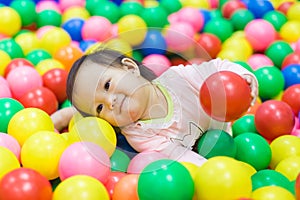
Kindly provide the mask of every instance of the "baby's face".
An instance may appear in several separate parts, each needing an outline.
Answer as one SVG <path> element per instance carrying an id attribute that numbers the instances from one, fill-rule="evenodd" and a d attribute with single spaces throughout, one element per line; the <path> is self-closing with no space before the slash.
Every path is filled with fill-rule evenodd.
<path id="1" fill-rule="evenodd" d="M 74 106 L 80 110 L 90 115 L 99 117 L 107 121 L 114 126 L 122 127 L 138 120 L 141 118 L 147 106 L 149 93 L 147 83 L 143 77 L 135 75 L 130 70 L 113 67 L 105 67 L 89 61 L 85 61 L 77 73 L 73 91 L 73 97 L 72 97 Z"/>

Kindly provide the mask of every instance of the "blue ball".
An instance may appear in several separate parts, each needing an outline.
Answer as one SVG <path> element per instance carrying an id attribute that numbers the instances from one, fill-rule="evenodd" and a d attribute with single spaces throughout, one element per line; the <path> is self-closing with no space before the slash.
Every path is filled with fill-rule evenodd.
<path id="1" fill-rule="evenodd" d="M 165 40 L 161 32 L 158 30 L 152 29 L 154 30 L 148 30 L 148 31 L 143 42 L 138 46 L 138 48 L 143 55 L 146 56 L 152 54 L 159 54 L 163 55 L 166 53 L 167 45 Z"/>
<path id="2" fill-rule="evenodd" d="M 203 28 L 207 22 L 211 19 L 211 12 L 209 10 L 201 9 L 198 11 L 203 15 L 204 21 L 204 25 Z"/>
<path id="3" fill-rule="evenodd" d="M 79 45 L 80 49 L 84 52 L 92 45 L 98 42 L 95 40 L 83 40 L 81 41 L 80 41 Z"/>
<path id="4" fill-rule="evenodd" d="M 271 2 L 266 0 L 242 0 L 242 2 L 244 2 L 248 9 L 248 10 L 252 12 L 256 19 L 257 18 L 261 18 L 268 12 L 274 10 L 274 8 Z"/>
<path id="5" fill-rule="evenodd" d="M 300 84 L 300 64 L 291 64 L 282 69 L 282 73 L 284 77 L 285 81 L 285 89 L 295 84 Z"/>
<path id="6" fill-rule="evenodd" d="M 82 36 L 81 32 L 84 22 L 84 20 L 79 18 L 74 18 L 65 22 L 62 26 L 63 29 L 68 32 L 71 37 L 72 40 L 80 42 L 82 40 Z"/>

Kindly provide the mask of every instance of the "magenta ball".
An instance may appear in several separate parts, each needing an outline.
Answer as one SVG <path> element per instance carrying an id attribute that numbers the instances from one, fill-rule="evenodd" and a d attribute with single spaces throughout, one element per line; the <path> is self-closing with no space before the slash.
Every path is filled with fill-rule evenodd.
<path id="1" fill-rule="evenodd" d="M 167 57 L 163 55 L 159 54 L 151 54 L 147 56 L 142 60 L 142 62 L 143 64 L 150 69 L 158 76 L 159 76 L 171 66 L 171 63 Z"/>
<path id="2" fill-rule="evenodd" d="M 201 30 L 202 30 L 204 23 L 204 18 L 199 9 L 191 7 L 185 7 L 181 9 L 177 12 L 177 21 L 180 22 L 185 22 L 189 24 L 193 27 L 196 32 L 198 32 Z"/>
<path id="3" fill-rule="evenodd" d="M 18 99 L 23 95 L 32 89 L 39 87 L 41 87 L 43 83 L 42 78 L 39 73 L 35 70 L 35 68 L 27 66 L 21 66 L 16 68 L 9 72 L 7 76 L 7 80 L 14 98 Z"/>
<path id="4" fill-rule="evenodd" d="M 55 1 L 39 1 L 36 5 L 36 10 L 38 13 L 43 11 L 46 10 L 53 10 L 61 14 L 61 10 L 59 4 Z"/>
<path id="5" fill-rule="evenodd" d="M 20 159 L 20 154 L 21 148 L 17 140 L 13 137 L 12 136 L 5 133 L 0 132 L 0 146 L 4 147 L 10 150 L 16 157 L 16 158 Z"/>
<path id="6" fill-rule="evenodd" d="M 81 34 L 82 32 L 82 38 L 85 40 L 90 40 L 103 41 L 109 39 L 112 35 L 112 25 L 110 21 L 104 17 L 100 16 L 93 16 L 88 19 L 85 22 L 82 27 Z"/>
<path id="7" fill-rule="evenodd" d="M 59 171 L 60 179 L 63 180 L 74 175 L 87 175 L 93 177 L 97 179 L 103 183 L 105 183 L 110 173 L 110 161 L 109 157 L 105 151 L 98 145 L 91 142 L 77 142 L 70 145 L 63 153 L 60 159 L 59 166 Z"/>
<path id="8" fill-rule="evenodd" d="M 272 24 L 269 22 L 263 19 L 255 19 L 248 23 L 245 28 L 245 35 L 247 39 L 255 51 L 264 51 L 276 38 L 276 31 Z"/>
<path id="9" fill-rule="evenodd" d="M 274 66 L 273 61 L 267 56 L 263 54 L 257 53 L 256 54 L 252 54 L 248 59 L 247 62 L 253 70 L 256 70 L 262 67 L 269 66 Z"/>
<path id="10" fill-rule="evenodd" d="M 167 157 L 167 156 L 161 153 L 154 151 L 150 151 L 146 152 L 143 152 L 139 153 L 132 158 L 129 164 L 127 169 L 127 173 L 136 174 L 137 174 L 141 173 L 144 168 L 150 163 L 160 159 L 166 159 Z"/>
<path id="11" fill-rule="evenodd" d="M 85 5 L 85 1 L 83 0 L 59 0 L 59 5 L 61 10 L 63 11 L 73 6 L 75 6 L 84 7 Z"/>

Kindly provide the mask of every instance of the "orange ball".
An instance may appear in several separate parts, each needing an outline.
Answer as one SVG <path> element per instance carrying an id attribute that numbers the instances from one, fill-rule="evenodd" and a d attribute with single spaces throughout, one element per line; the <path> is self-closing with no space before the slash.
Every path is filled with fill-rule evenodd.
<path id="1" fill-rule="evenodd" d="M 130 174 L 123 177 L 122 177 L 120 181 L 116 183 L 113 193 L 112 198 L 112 200 L 129 200 L 127 199 L 134 200 L 138 200 L 139 198 L 138 199 L 137 187 L 139 175 L 137 174 Z"/>
<path id="2" fill-rule="evenodd" d="M 66 70 L 69 71 L 75 61 L 80 58 L 83 54 L 83 52 L 77 47 L 72 45 L 68 45 L 61 48 L 57 51 L 55 53 L 53 57 L 57 60 L 61 62 L 65 67 Z"/>

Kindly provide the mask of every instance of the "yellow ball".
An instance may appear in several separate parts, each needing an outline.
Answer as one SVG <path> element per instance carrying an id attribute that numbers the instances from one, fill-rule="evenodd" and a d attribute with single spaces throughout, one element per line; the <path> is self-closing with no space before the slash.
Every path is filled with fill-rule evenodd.
<path id="1" fill-rule="evenodd" d="M 123 39 L 128 42 L 131 46 L 136 46 L 140 44 L 144 41 L 147 31 L 147 26 L 144 20 L 140 17 L 136 15 L 130 14 L 131 15 L 126 15 L 121 18 L 118 22 L 117 24 L 118 26 L 118 34 L 119 38 Z"/>
<path id="2" fill-rule="evenodd" d="M 70 134 L 78 135 L 81 141 L 84 141 L 93 142 L 102 147 L 109 156 L 111 156 L 115 150 L 116 146 L 116 134 L 113 128 L 109 123 L 102 119 L 95 117 L 86 117 L 79 120 L 80 121 L 75 121 L 75 123 L 71 129 Z"/>
<path id="3" fill-rule="evenodd" d="M 109 195 L 105 187 L 101 182 L 94 178 L 90 176 L 82 175 L 75 175 L 65 180 L 60 183 L 59 184 L 54 191 L 53 196 L 53 200 L 67 200 L 65 199 L 72 200 L 94 200 L 98 199 L 105 200 L 110 200 Z"/>
<path id="4" fill-rule="evenodd" d="M 11 61 L 11 59 L 9 55 L 9 53 L 8 55 L 5 51 L 1 50 L 0 51 L 0 61 L 1 59 L 0 66 L 0 75 L 3 76 L 4 76 L 4 73 L 7 66 Z"/>
<path id="5" fill-rule="evenodd" d="M 65 67 L 61 62 L 57 60 L 52 58 L 47 58 L 49 59 L 45 59 L 39 62 L 35 67 L 35 68 L 37 71 L 41 76 L 50 70 L 56 68 L 65 69 Z"/>
<path id="6" fill-rule="evenodd" d="M 68 8 L 63 12 L 62 17 L 62 21 L 63 23 L 73 18 L 79 18 L 85 20 L 89 18 L 90 16 L 89 12 L 83 7 L 79 6 L 72 6 Z"/>
<path id="7" fill-rule="evenodd" d="M 58 27 L 54 27 L 45 32 L 41 37 L 41 47 L 48 51 L 52 56 L 62 47 L 70 45 L 71 41 L 71 37 L 70 36 L 64 29 Z"/>
<path id="8" fill-rule="evenodd" d="M 300 172 L 300 156 L 291 156 L 289 157 L 288 157 L 279 162 L 275 169 L 277 171 L 281 173 L 285 176 L 291 181 L 295 180 Z"/>
<path id="9" fill-rule="evenodd" d="M 115 38 L 110 40 L 105 44 L 106 49 L 107 48 L 108 48 L 121 52 L 121 53 L 131 57 L 132 55 L 132 48 L 128 42 L 122 39 L 118 38 Z"/>
<path id="10" fill-rule="evenodd" d="M 291 20 L 289 21 L 288 21 L 284 24 L 282 26 L 279 32 L 282 39 L 283 39 L 288 42 L 296 42 L 300 37 L 300 19 L 299 21 L 295 20 Z"/>
<path id="11" fill-rule="evenodd" d="M 219 199 L 226 200 L 230 200 L 237 199 L 241 197 L 246 198 L 250 198 L 252 190 L 252 186 L 251 177 L 249 171 L 244 169 L 244 166 L 238 161 L 232 158 L 223 156 L 216 156 L 218 157 L 213 157 L 207 160 L 203 165 L 199 167 L 196 175 L 195 182 L 196 196 L 197 194 L 198 199 L 205 200 Z"/>
<path id="12" fill-rule="evenodd" d="M 295 200 L 295 198 L 292 193 L 291 193 L 287 190 L 281 187 L 277 186 L 273 185 L 275 186 L 266 186 L 256 189 L 252 194 L 251 198 L 257 200 Z"/>
<path id="13" fill-rule="evenodd" d="M 250 57 L 244 53 L 246 52 L 244 52 L 239 49 L 229 48 L 225 48 L 227 49 L 223 49 L 217 54 L 217 58 L 218 57 L 222 59 L 227 59 L 231 61 L 248 61 L 246 60 Z"/>
<path id="14" fill-rule="evenodd" d="M 196 8 L 209 9 L 209 4 L 208 0 L 180 0 L 181 3 L 183 7 L 192 7 Z"/>
<path id="15" fill-rule="evenodd" d="M 239 60 L 241 61 L 247 61 L 247 60 L 253 53 L 253 49 L 251 45 L 245 37 L 239 36 L 234 36 L 236 37 L 231 37 L 226 40 L 222 45 L 222 50 L 229 50 L 233 49 L 239 52 L 239 56 L 242 57 L 240 58 L 245 60 Z"/>
<path id="16" fill-rule="evenodd" d="M 39 131 L 45 130 L 50 131 L 54 131 L 54 125 L 49 115 L 44 111 L 40 109 L 36 108 L 26 108 L 21 110 L 14 115 L 9 122 L 8 126 L 7 133 L 15 138 L 19 143 L 22 146 L 27 139 L 32 135 Z"/>
<path id="17" fill-rule="evenodd" d="M 0 8 L 1 17 L 0 22 L 0 33 L 5 35 L 8 36 L 13 36 L 18 32 L 20 31 L 22 23 L 21 22 L 21 18 L 17 11 L 9 7 L 5 6 L 1 7 Z"/>
<path id="18" fill-rule="evenodd" d="M 25 33 L 19 34 L 19 35 L 15 37 L 16 44 L 17 43 L 18 43 L 22 49 L 25 55 L 25 56 L 31 51 L 39 48 L 40 46 L 40 42 L 37 37 L 35 33 L 31 32 L 27 32 Z"/>
<path id="19" fill-rule="evenodd" d="M 295 20 L 300 21 L 300 2 L 294 2 L 289 8 L 286 15 L 287 15 L 288 20 Z"/>
<path id="20" fill-rule="evenodd" d="M 39 172 L 49 180 L 51 180 L 59 177 L 59 173 L 58 168 L 60 158 L 62 154 L 67 147 L 68 146 L 67 141 L 63 139 L 61 135 L 53 131 L 40 131 L 37 132 L 26 140 L 21 150 L 21 162 L 24 167 L 30 168 L 35 170 Z"/>
<path id="21" fill-rule="evenodd" d="M 277 138 L 271 142 L 270 146 L 272 154 L 272 156 L 270 164 L 271 169 L 275 169 L 278 163 L 284 159 L 289 157 L 292 156 L 300 156 L 300 138 L 296 136 L 290 135 L 284 135 Z"/>
<path id="22" fill-rule="evenodd" d="M 0 165 L 0 181 L 3 176 L 11 171 L 20 167 L 20 164 L 16 156 L 11 151 L 4 147 L 0 146 L 0 156 L 1 160 Z"/>

